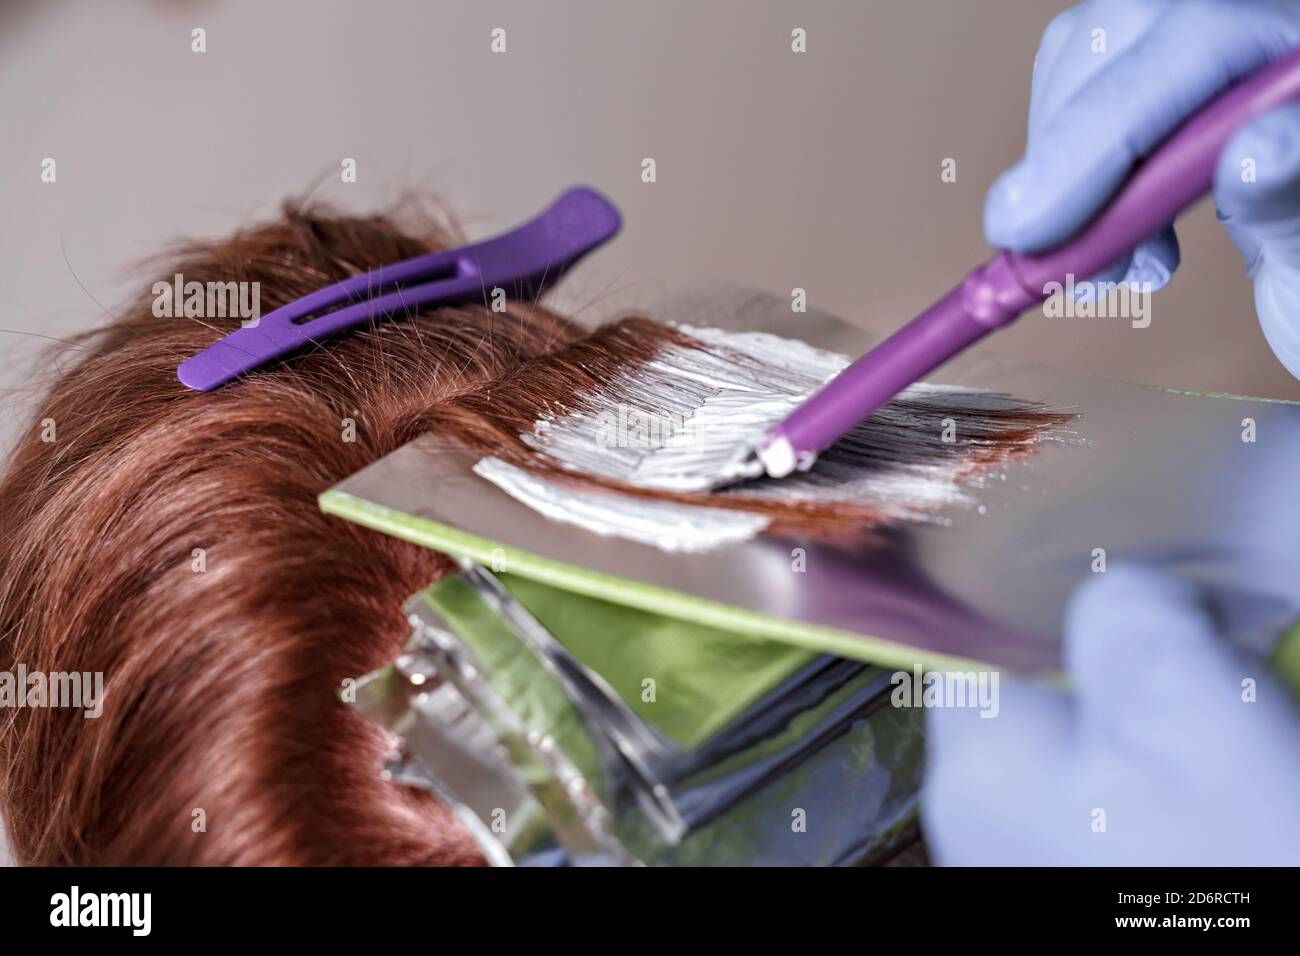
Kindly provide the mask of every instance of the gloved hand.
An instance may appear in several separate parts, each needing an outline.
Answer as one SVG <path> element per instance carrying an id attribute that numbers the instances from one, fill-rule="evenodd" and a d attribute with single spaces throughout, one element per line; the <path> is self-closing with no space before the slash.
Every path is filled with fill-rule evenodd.
<path id="1" fill-rule="evenodd" d="M 1266 664 L 1228 645 L 1195 585 L 1162 570 L 1114 567 L 1079 588 L 1065 615 L 1065 662 L 1072 690 L 1002 677 L 997 717 L 981 717 L 978 709 L 931 709 L 927 714 L 929 752 L 922 806 L 926 835 L 936 861 L 945 864 L 1300 864 L 1300 833 L 1294 810 L 1300 783 L 1300 709 Z M 1300 0 L 1091 0 L 1058 16 L 1047 29 L 1035 62 L 1026 157 L 998 180 L 986 199 L 985 230 L 991 245 L 1022 251 L 1045 249 L 1067 238 L 1099 210 L 1133 165 L 1197 107 L 1233 81 L 1300 44 Z M 1257 310 L 1267 339 L 1283 364 L 1300 378 L 1300 106 L 1289 106 L 1260 118 L 1235 134 L 1219 160 L 1214 202 L 1255 283 Z M 1284 436 L 1273 444 L 1279 486 L 1240 504 L 1243 556 L 1274 593 L 1294 592 L 1295 524 L 1288 482 L 1297 448 Z M 1130 259 L 1095 280 L 1166 283 L 1179 262 L 1178 244 L 1171 228 L 1143 243 Z"/>
<path id="2" fill-rule="evenodd" d="M 1234 81 L 1300 44 L 1300 3 L 1295 0 L 1091 0 L 1062 13 L 1048 26 L 1035 59 L 1026 156 L 996 181 L 985 202 L 985 233 L 991 245 L 1023 252 L 1052 247 L 1077 230 L 1100 209 L 1131 167 L 1201 104 Z M 1283 365 L 1300 378 L 1300 104 L 1266 114 L 1237 132 L 1219 160 L 1214 191 L 1215 204 L 1254 281 L 1257 312 L 1267 340 Z M 1130 260 L 1093 279 L 1165 284 L 1179 263 L 1179 249 L 1172 226 L 1140 245 Z"/>
<path id="3" fill-rule="evenodd" d="M 1300 789 L 1300 708 L 1263 661 L 1248 657 L 1222 640 L 1195 587 L 1180 577 L 1151 569 L 1113 567 L 1078 589 L 1067 610 L 1065 648 L 1071 691 L 1002 677 L 997 715 L 987 719 L 975 708 L 927 711 L 928 751 L 922 813 L 926 838 L 936 862 L 947 865 L 1300 865 L 1300 828 L 1295 810 Z M 1243 700 L 1245 678 L 1254 680 L 1255 701 Z"/>

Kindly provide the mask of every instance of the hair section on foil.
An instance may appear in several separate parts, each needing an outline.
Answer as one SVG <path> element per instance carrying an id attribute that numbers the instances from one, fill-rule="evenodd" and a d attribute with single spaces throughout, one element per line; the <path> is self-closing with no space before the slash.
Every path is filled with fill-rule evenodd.
<path id="1" fill-rule="evenodd" d="M 848 364 L 848 357 L 767 333 L 745 333 L 626 319 L 525 365 L 509 379 L 435 407 L 423 424 L 484 454 L 478 473 L 551 519 L 673 550 L 705 551 L 763 532 L 840 539 L 899 522 L 933 520 L 947 507 L 975 504 L 978 482 L 1031 454 L 1040 441 L 1066 439 L 1072 414 L 997 392 L 924 383 L 911 387 L 825 452 L 812 469 L 778 481 L 761 477 L 720 491 L 707 491 L 719 467 Z"/>

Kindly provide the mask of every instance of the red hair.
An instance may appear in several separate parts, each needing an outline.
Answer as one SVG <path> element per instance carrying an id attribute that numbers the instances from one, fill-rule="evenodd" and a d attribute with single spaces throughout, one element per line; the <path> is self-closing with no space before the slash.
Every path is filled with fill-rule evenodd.
<path id="1" fill-rule="evenodd" d="M 472 840 L 430 795 L 381 780 L 377 770 L 396 741 L 338 702 L 343 683 L 391 662 L 407 639 L 403 600 L 449 570 L 447 560 L 431 552 L 326 516 L 316 507 L 319 493 L 432 427 L 478 449 L 559 475 L 519 439 L 543 412 L 578 406 L 617 370 L 637 367 L 680 333 L 647 320 L 629 319 L 584 337 L 568 320 L 535 305 L 514 302 L 504 314 L 481 307 L 443 308 L 354 334 L 209 394 L 190 392 L 176 380 L 176 365 L 237 327 L 238 318 L 158 318 L 145 295 L 121 318 L 79 339 L 80 357 L 55 380 L 0 483 L 0 670 L 103 673 L 103 716 L 88 720 L 79 709 L 17 708 L 0 711 L 0 796 L 16 856 L 28 864 L 434 864 L 482 862 Z M 193 282 L 258 282 L 266 311 L 346 276 L 445 246 L 444 233 L 418 240 L 385 217 L 339 217 L 289 206 L 281 220 L 222 241 L 188 246 L 161 273 Z M 885 520 L 869 500 L 816 503 L 654 492 L 605 483 L 627 493 L 752 510 L 772 518 L 772 529 L 822 535 Z M 1026 452 L 1037 432 L 1069 418 L 1027 405 L 987 415 L 989 428 L 958 451 L 974 475 Z"/>
<path id="2" fill-rule="evenodd" d="M 402 429 L 414 413 L 486 380 L 574 335 L 571 324 L 540 308 L 520 304 L 501 314 L 475 307 L 444 309 L 358 334 L 213 394 L 192 393 L 176 382 L 175 365 L 233 329 L 238 319 L 157 318 L 144 295 L 120 320 L 77 341 L 85 355 L 57 379 L 35 417 L 53 425 L 53 442 L 35 425 L 21 441 L 0 487 L 0 670 L 104 673 L 103 716 L 52 708 L 0 709 L 0 794 L 15 856 L 26 864 L 371 864 L 480 862 L 474 843 L 431 796 L 380 780 L 377 769 L 394 742 L 338 701 L 343 682 L 390 662 L 407 637 L 402 600 L 446 571 L 440 556 L 320 514 L 317 494 L 414 437 Z M 193 281 L 260 281 L 263 308 L 273 308 L 342 277 L 440 247 L 444 241 L 415 239 L 384 217 L 341 217 L 288 208 L 282 220 L 217 243 L 191 245 L 164 271 Z"/>

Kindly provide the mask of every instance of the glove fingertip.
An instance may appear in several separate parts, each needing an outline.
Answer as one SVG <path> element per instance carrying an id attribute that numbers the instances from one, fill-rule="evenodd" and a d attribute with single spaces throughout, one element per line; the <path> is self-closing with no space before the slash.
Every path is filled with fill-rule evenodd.
<path id="1" fill-rule="evenodd" d="M 1026 253 L 1052 247 L 1069 235 L 1087 210 L 1071 208 L 1076 197 L 1062 196 L 1054 185 L 1062 177 L 1049 175 L 1042 167 L 1042 162 L 1024 159 L 1000 175 L 985 197 L 984 226 L 987 240 L 993 247 Z"/>
<path id="2" fill-rule="evenodd" d="M 1017 249 L 1025 248 L 1026 234 L 1026 220 L 1024 208 L 1027 198 L 1024 182 L 1026 178 L 1025 163 L 1022 161 L 1001 174 L 987 193 L 983 213 L 983 224 L 987 241 L 996 248 Z"/>
<path id="3" fill-rule="evenodd" d="M 984 211 L 984 227 L 987 240 L 995 247 L 1022 253 L 1032 253 L 1051 248 L 1068 239 L 1093 217 L 1122 178 L 1123 168 L 1117 166 L 1123 155 L 1115 151 L 1081 161 L 1057 146 L 1041 148 L 1006 171 L 996 180 L 986 196 Z"/>
<path id="4" fill-rule="evenodd" d="M 1078 588 L 1066 607 L 1066 666 L 1077 682 L 1096 688 L 1123 688 L 1155 670 L 1177 665 L 1180 659 L 1200 655 L 1214 640 L 1214 627 L 1199 588 L 1192 582 L 1166 571 L 1140 566 L 1118 566 L 1096 576 Z"/>
<path id="5" fill-rule="evenodd" d="M 1300 380 L 1300 323 L 1296 319 L 1300 295 L 1295 290 L 1300 288 L 1300 275 L 1292 268 L 1290 274 L 1283 279 L 1276 278 L 1272 275 L 1257 275 L 1255 299 L 1257 311 L 1265 338 L 1276 357 L 1293 376 Z"/>
<path id="6" fill-rule="evenodd" d="M 1158 235 L 1140 244 L 1135 250 L 1123 281 L 1135 288 L 1145 288 L 1152 292 L 1157 291 L 1169 283 L 1181 260 L 1180 248 L 1172 227 Z"/>
<path id="7" fill-rule="evenodd" d="M 1300 179 L 1300 104 L 1290 104 L 1267 113 L 1244 126 L 1231 137 L 1218 159 L 1215 177 L 1215 200 L 1221 220 L 1238 226 L 1290 217 L 1300 209 L 1295 197 L 1295 188 Z"/>

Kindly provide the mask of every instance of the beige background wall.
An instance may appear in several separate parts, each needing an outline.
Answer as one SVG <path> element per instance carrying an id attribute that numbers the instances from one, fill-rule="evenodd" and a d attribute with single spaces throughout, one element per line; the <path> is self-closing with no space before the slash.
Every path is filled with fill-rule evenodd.
<path id="1" fill-rule="evenodd" d="M 217 235 L 272 211 L 281 198 L 306 189 L 360 211 L 413 187 L 438 192 L 460 211 L 472 236 L 484 235 L 534 213 L 569 183 L 588 182 L 610 193 L 626 214 L 626 233 L 576 274 L 567 292 L 597 313 L 647 302 L 697 279 L 720 277 L 781 292 L 804 286 L 815 305 L 886 330 L 904 322 L 986 254 L 979 225 L 983 191 L 1021 149 L 1031 66 L 1040 30 L 1065 3 L 1048 0 L 519 0 L 357 0 L 210 0 L 206 2 L 13 0 L 0 11 L 0 175 L 4 195 L 0 259 L 0 388 L 30 377 L 43 339 L 84 327 L 153 281 L 121 270 L 179 235 Z M 1135 331 L 1126 321 L 1024 319 L 990 347 L 1009 354 L 1086 372 L 1171 385 L 1300 399 L 1300 388 L 1275 361 L 1255 325 L 1250 290 L 1235 252 L 1204 204 L 1184 223 L 1184 270 L 1156 300 L 1152 327 Z M 0 412 L 0 437 L 9 437 L 27 414 L 20 395 L 7 391 Z M 338 164 L 345 155 L 359 160 L 360 182 L 341 185 Z M 791 54 L 788 34 L 797 25 L 808 31 L 808 53 Z M 46 155 L 58 160 L 58 184 L 40 183 L 40 162 Z M 489 30 L 507 29 L 508 53 L 490 53 Z M 190 29 L 207 29 L 208 53 L 190 52 Z M 659 182 L 641 183 L 640 162 L 655 157 Z M 940 182 L 940 161 L 957 159 L 957 183 Z"/>
<path id="2" fill-rule="evenodd" d="M 33 366 L 36 340 L 14 332 L 58 336 L 102 317 L 93 297 L 111 309 L 149 285 L 145 275 L 126 281 L 122 269 L 179 235 L 218 234 L 271 211 L 282 197 L 307 189 L 356 209 L 371 208 L 412 187 L 438 192 L 459 210 L 473 236 L 487 234 L 537 210 L 568 184 L 587 181 L 610 193 L 626 213 L 626 233 L 576 275 L 567 291 L 599 312 L 648 301 L 698 278 L 724 278 L 783 292 L 802 285 L 816 304 L 883 330 L 904 322 L 986 253 L 979 224 L 983 191 L 1021 148 L 1032 58 L 1041 29 L 1064 3 L 1041 0 L 680 0 L 526 0 L 519 2 L 280 0 L 47 2 L 11 4 L 0 23 L 0 174 L 5 196 L 0 261 L 0 385 L 21 381 Z M 1256 328 L 1244 269 L 1206 204 L 1183 228 L 1185 268 L 1155 303 L 1152 328 L 1137 331 L 1122 321 L 1025 319 L 990 346 L 1008 354 L 1100 374 L 1172 385 L 1300 398 L 1300 388 L 1274 360 Z M 796 25 L 808 30 L 808 53 L 791 54 L 788 33 Z M 339 160 L 356 157 L 361 181 L 339 183 Z M 58 159 L 58 184 L 38 181 L 44 156 Z M 489 52 L 489 30 L 507 29 L 508 53 Z M 190 53 L 191 27 L 207 29 L 208 53 Z M 657 159 L 658 183 L 640 183 L 640 160 Z M 958 182 L 940 182 L 939 162 L 957 159 Z M 0 422 L 14 421 L 9 401 Z"/>

